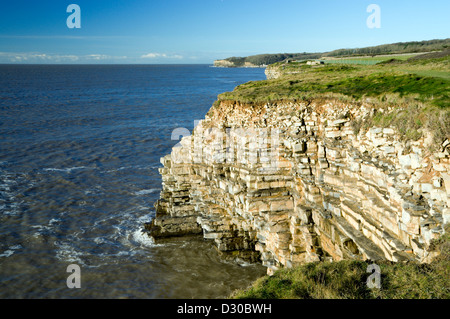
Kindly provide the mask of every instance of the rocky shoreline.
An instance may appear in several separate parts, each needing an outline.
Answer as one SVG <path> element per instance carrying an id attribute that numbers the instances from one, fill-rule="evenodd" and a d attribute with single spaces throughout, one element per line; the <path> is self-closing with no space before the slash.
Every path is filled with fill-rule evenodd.
<path id="1" fill-rule="evenodd" d="M 429 262 L 437 253 L 432 250 L 431 242 L 444 234 L 444 224 L 450 222 L 450 142 L 446 141 L 436 153 L 429 152 L 430 138 L 426 135 L 417 141 L 404 141 L 394 128 L 373 127 L 355 132 L 353 122 L 367 116 L 374 111 L 369 103 L 348 103 L 316 100 L 309 102 L 281 102 L 256 105 L 224 100 L 214 105 L 203 120 L 195 128 L 192 135 L 182 139 L 181 144 L 160 160 L 164 167 L 159 170 L 164 184 L 160 199 L 155 205 L 157 215 L 146 227 L 148 234 L 157 240 L 164 237 L 197 234 L 214 241 L 218 250 L 225 257 L 263 263 L 271 274 L 281 267 L 292 267 L 308 262 L 323 260 L 336 261 L 345 259 Z"/>

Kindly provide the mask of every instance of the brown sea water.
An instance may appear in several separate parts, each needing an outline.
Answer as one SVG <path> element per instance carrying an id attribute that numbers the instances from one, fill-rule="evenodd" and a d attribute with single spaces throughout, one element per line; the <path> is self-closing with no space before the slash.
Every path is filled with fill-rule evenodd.
<path id="1" fill-rule="evenodd" d="M 266 272 L 261 265 L 221 260 L 211 242 L 198 237 L 177 238 L 155 243 L 142 233 L 143 225 L 154 217 L 153 205 L 160 195 L 161 179 L 158 170 L 160 157 L 165 156 L 178 141 L 171 140 L 172 130 L 182 127 L 191 131 L 195 120 L 202 119 L 220 93 L 231 90 L 241 83 L 265 78 L 263 69 L 223 69 L 200 65 L 0 65 L 0 298 L 224 298 L 235 289 L 245 287 Z M 66 270 L 69 264 L 78 264 L 81 270 L 81 288 L 68 289 L 65 281 L 70 274 Z"/>

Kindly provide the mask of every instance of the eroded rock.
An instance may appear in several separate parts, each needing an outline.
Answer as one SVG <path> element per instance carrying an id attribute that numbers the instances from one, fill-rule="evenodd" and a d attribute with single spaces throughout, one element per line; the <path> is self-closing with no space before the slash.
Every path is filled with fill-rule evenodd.
<path id="1" fill-rule="evenodd" d="M 221 253 L 228 256 L 261 261 L 268 269 L 269 274 L 281 267 L 291 267 L 301 263 L 322 260 L 362 259 L 399 261 L 408 260 L 429 261 L 435 255 L 427 250 L 431 240 L 439 237 L 444 231 L 443 224 L 449 220 L 450 194 L 450 167 L 448 154 L 428 155 L 420 139 L 408 153 L 395 129 L 374 127 L 355 135 L 349 119 L 363 116 L 360 112 L 370 112 L 370 107 L 349 105 L 340 103 L 282 103 L 257 106 L 238 103 L 223 102 L 210 111 L 196 127 L 192 136 L 183 138 L 181 145 L 161 160 L 165 168 L 160 169 L 163 182 L 161 198 L 156 204 L 157 216 L 147 228 L 154 238 L 192 233 L 203 233 L 204 237 L 213 240 Z"/>

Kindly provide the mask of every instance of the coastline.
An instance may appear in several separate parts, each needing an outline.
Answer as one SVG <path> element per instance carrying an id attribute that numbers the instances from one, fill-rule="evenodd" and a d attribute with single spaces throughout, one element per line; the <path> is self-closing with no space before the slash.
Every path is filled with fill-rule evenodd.
<path id="1" fill-rule="evenodd" d="M 243 84 L 233 91 L 222 94 L 190 136 L 183 138 L 180 146 L 161 159 L 163 186 L 160 200 L 155 204 L 157 215 L 146 227 L 152 237 L 179 236 L 193 232 L 214 242 L 218 251 L 226 258 L 261 261 L 270 275 L 311 262 L 335 262 L 350 260 L 380 262 L 410 262 L 429 263 L 440 255 L 434 248 L 433 243 L 445 234 L 444 225 L 449 222 L 450 176 L 450 143 L 448 139 L 434 146 L 433 132 L 425 132 L 419 137 L 405 139 L 398 127 L 377 125 L 370 119 L 379 112 L 389 117 L 400 109 L 374 99 L 344 99 L 336 94 L 326 97 L 320 95 L 307 101 L 255 98 L 255 92 L 267 92 L 268 81 Z M 290 68 L 282 68 L 271 86 L 294 82 L 292 76 L 299 72 L 304 76 L 318 68 L 336 70 L 335 66 L 304 66 L 300 64 L 290 64 Z M 361 124 L 360 119 L 365 119 L 367 126 Z M 279 63 L 269 68 L 281 68 Z M 371 67 L 382 70 L 382 66 Z"/>

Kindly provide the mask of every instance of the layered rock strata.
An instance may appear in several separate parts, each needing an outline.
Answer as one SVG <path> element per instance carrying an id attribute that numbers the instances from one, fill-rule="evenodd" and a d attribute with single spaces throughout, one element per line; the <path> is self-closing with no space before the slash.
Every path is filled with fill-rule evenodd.
<path id="1" fill-rule="evenodd" d="M 160 200 L 156 204 L 156 217 L 146 227 L 153 238 L 198 234 L 214 241 L 218 249 L 224 256 L 262 262 L 268 269 L 269 274 L 281 267 L 291 267 L 302 263 L 321 260 L 368 259 L 375 261 L 381 259 L 396 261 L 413 260 L 428 262 L 437 254 L 430 249 L 430 243 L 444 232 L 444 224 L 450 222 L 450 143 L 445 142 L 438 152 L 432 153 L 428 151 L 427 139 L 404 143 L 395 129 L 374 127 L 356 134 L 352 126 L 352 120 L 362 118 L 371 112 L 370 106 L 345 104 L 337 102 L 283 103 L 252 105 L 223 101 L 211 109 L 206 116 L 195 128 L 191 136 L 184 137 L 172 153 L 161 159 L 163 187 Z"/>
<path id="2" fill-rule="evenodd" d="M 256 65 L 250 62 L 244 62 L 241 64 L 236 63 L 228 60 L 226 59 L 222 59 L 224 60 L 215 60 L 213 64 L 216 67 L 232 68 L 236 67 L 253 68 L 257 68 L 266 67 L 266 65 Z"/>

